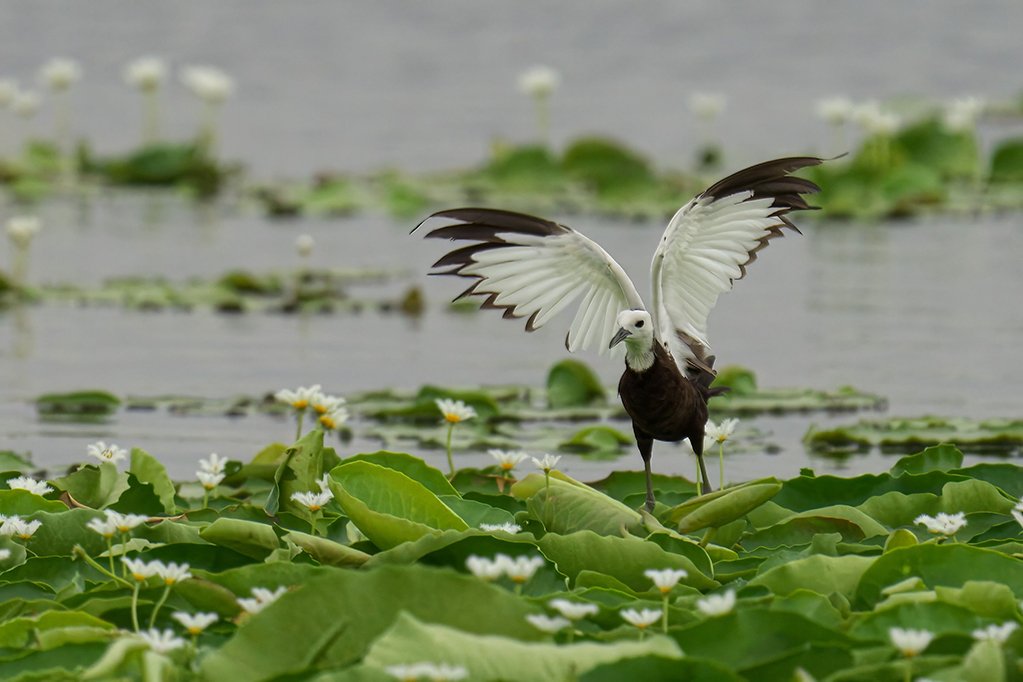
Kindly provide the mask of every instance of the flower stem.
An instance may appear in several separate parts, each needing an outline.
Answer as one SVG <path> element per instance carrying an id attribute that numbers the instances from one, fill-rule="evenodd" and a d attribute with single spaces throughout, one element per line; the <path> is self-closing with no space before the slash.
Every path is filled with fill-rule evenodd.
<path id="1" fill-rule="evenodd" d="M 719 489 L 723 489 L 725 485 L 724 469 L 723 450 L 724 443 L 723 441 L 719 443 Z"/>
<path id="2" fill-rule="evenodd" d="M 115 572 L 109 571 L 90 556 L 80 547 L 76 546 L 73 552 L 79 556 L 88 564 L 104 575 L 105 575 L 121 585 L 128 587 L 132 587 L 131 583 L 117 575 Z"/>
<path id="3" fill-rule="evenodd" d="M 668 593 L 664 593 L 662 601 L 662 631 L 666 634 L 668 631 L 668 617 L 669 595 Z"/>
<path id="4" fill-rule="evenodd" d="M 139 632 L 140 630 L 137 610 L 138 598 L 140 587 L 140 583 L 136 582 L 133 587 L 133 590 L 131 604 L 131 611 L 133 627 L 135 632 Z"/>
<path id="5" fill-rule="evenodd" d="M 452 436 L 455 423 L 453 422 L 449 422 L 446 443 L 446 450 L 448 463 L 450 472 L 449 479 L 453 479 L 455 476 L 455 469 L 452 456 Z"/>
<path id="6" fill-rule="evenodd" d="M 696 459 L 696 471 L 695 475 L 696 495 L 698 496 L 702 495 L 702 480 L 700 466 L 700 459 L 698 456 Z"/>
<path id="7" fill-rule="evenodd" d="M 157 615 L 163 605 L 168 597 L 171 590 L 171 586 L 169 584 L 165 586 L 164 592 L 152 611 L 149 622 L 149 628 L 153 628 L 155 624 Z"/>
<path id="8" fill-rule="evenodd" d="M 302 433 L 302 429 L 304 414 L 304 410 L 297 412 L 297 427 L 295 441 L 300 440 Z"/>
<path id="9" fill-rule="evenodd" d="M 321 512 L 318 510 L 310 513 L 311 534 L 314 536 L 318 536 L 318 531 L 317 527 Z"/>
<path id="10" fill-rule="evenodd" d="M 209 489 L 204 486 L 204 490 L 202 508 L 204 509 L 208 508 L 209 493 Z"/>
<path id="11" fill-rule="evenodd" d="M 107 550 L 109 562 L 109 571 L 110 575 L 114 575 L 116 570 L 115 565 L 113 552 L 113 548 L 112 535 L 106 537 L 107 543 Z"/>

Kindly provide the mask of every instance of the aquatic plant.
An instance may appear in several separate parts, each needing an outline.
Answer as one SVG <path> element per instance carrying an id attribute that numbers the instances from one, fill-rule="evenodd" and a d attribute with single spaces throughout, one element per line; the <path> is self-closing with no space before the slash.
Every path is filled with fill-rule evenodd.
<path id="1" fill-rule="evenodd" d="M 208 153 L 212 153 L 216 149 L 219 112 L 225 101 L 233 95 L 235 88 L 234 80 L 222 70 L 208 66 L 190 66 L 182 69 L 180 75 L 181 82 L 201 101 L 203 108 L 197 137 L 200 147 Z"/>
<path id="2" fill-rule="evenodd" d="M 136 59 L 126 65 L 123 74 L 125 82 L 139 91 L 143 98 L 142 144 L 149 147 L 160 139 L 160 123 L 159 92 L 165 82 L 167 70 L 165 63 L 159 57 L 145 56 Z"/>
<path id="3" fill-rule="evenodd" d="M 549 66 L 537 65 L 520 74 L 518 84 L 520 90 L 533 99 L 536 119 L 537 139 L 542 145 L 550 145 L 550 118 L 549 103 L 550 97 L 560 84 L 560 74 Z"/>

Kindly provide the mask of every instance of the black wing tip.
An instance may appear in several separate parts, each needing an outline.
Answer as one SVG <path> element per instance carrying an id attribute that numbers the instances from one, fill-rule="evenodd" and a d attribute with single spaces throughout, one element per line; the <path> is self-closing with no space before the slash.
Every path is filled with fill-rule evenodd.
<path id="1" fill-rule="evenodd" d="M 791 211 L 817 210 L 821 207 L 809 205 L 803 195 L 818 193 L 821 187 L 810 180 L 790 174 L 801 169 L 815 166 L 834 160 L 813 156 L 795 156 L 779 158 L 753 165 L 726 176 L 706 189 L 700 196 L 715 199 L 726 197 L 742 192 L 752 192 L 752 198 L 773 198 L 772 206 L 778 209 L 774 216 L 781 217 Z"/>
<path id="2" fill-rule="evenodd" d="M 478 227 L 490 231 L 500 231 L 536 234 L 555 234 L 570 229 L 548 219 L 528 214 L 502 209 L 479 207 L 461 207 L 438 211 L 431 214 L 418 223 L 409 233 L 412 234 L 428 221 L 438 218 L 455 221 L 454 226 Z M 427 234 L 426 238 L 445 235 L 435 235 L 442 227 Z"/>

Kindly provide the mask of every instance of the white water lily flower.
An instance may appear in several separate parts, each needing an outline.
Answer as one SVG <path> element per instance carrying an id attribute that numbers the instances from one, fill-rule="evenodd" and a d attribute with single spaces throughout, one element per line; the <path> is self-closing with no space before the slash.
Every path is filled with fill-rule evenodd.
<path id="1" fill-rule="evenodd" d="M 504 571 L 504 562 L 494 559 L 490 559 L 474 555 L 470 555 L 466 560 L 466 566 L 471 573 L 478 578 L 489 582 L 500 578 Z"/>
<path id="2" fill-rule="evenodd" d="M 28 476 L 20 476 L 6 480 L 8 487 L 12 490 L 18 489 L 27 491 L 38 496 L 43 496 L 53 491 L 53 488 L 47 485 L 45 481 L 40 481 Z"/>
<path id="3" fill-rule="evenodd" d="M 1020 500 L 1014 507 L 1010 512 L 1013 517 L 1022 528 L 1023 526 L 1023 500 Z"/>
<path id="4" fill-rule="evenodd" d="M 18 86 L 17 82 L 11 79 L 4 78 L 0 80 L 0 108 L 6 107 L 11 104 L 18 92 Z"/>
<path id="5" fill-rule="evenodd" d="M 311 235 L 305 234 L 297 236 L 295 243 L 296 250 L 299 256 L 303 258 L 309 257 L 313 252 L 315 245 L 315 240 Z"/>
<path id="6" fill-rule="evenodd" d="M 77 62 L 70 59 L 57 57 L 50 60 L 40 69 L 40 77 L 43 82 L 54 91 L 64 91 L 81 78 L 81 68 Z"/>
<path id="7" fill-rule="evenodd" d="M 736 594 L 733 588 L 722 594 L 713 594 L 697 600 L 696 604 L 699 610 L 705 615 L 712 617 L 724 615 L 729 613 L 734 609 L 736 602 Z"/>
<path id="8" fill-rule="evenodd" d="M 717 443 L 723 443 L 728 440 L 733 433 L 739 421 L 737 418 L 725 418 L 717 426 L 713 421 L 708 420 L 705 427 L 705 437 L 710 439 Z"/>
<path id="9" fill-rule="evenodd" d="M 14 216 L 7 221 L 6 226 L 6 231 L 11 242 L 16 246 L 23 249 L 28 247 L 34 237 L 41 229 L 41 222 L 39 218 L 35 216 Z"/>
<path id="10" fill-rule="evenodd" d="M 840 125 L 849 121 L 853 114 L 855 107 L 854 103 L 848 98 L 843 96 L 836 96 L 818 100 L 815 106 L 816 114 L 831 125 Z"/>
<path id="11" fill-rule="evenodd" d="M 167 71 L 164 61 L 157 57 L 151 56 L 146 56 L 134 60 L 126 65 L 123 74 L 125 82 L 143 92 L 151 92 L 159 89 L 165 80 Z"/>
<path id="12" fill-rule="evenodd" d="M 463 666 L 450 665 L 445 663 L 439 664 L 434 664 L 432 670 L 427 672 L 427 677 L 433 682 L 455 682 L 468 678 L 468 670 Z"/>
<path id="13" fill-rule="evenodd" d="M 636 610 L 638 609 L 625 609 L 620 612 L 620 616 L 628 623 L 642 630 L 661 619 L 663 613 L 659 610 L 647 609 Z"/>
<path id="14" fill-rule="evenodd" d="M 172 585 L 192 577 L 192 575 L 189 571 L 190 567 L 188 563 L 179 564 L 172 562 L 165 564 L 161 562 L 154 562 L 159 564 L 157 571 L 157 575 L 163 580 L 166 585 Z"/>
<path id="15" fill-rule="evenodd" d="M 295 492 L 291 494 L 291 499 L 306 507 L 311 511 L 315 512 L 320 510 L 334 498 L 333 493 L 328 489 L 318 493 L 314 492 Z"/>
<path id="16" fill-rule="evenodd" d="M 429 672 L 432 672 L 434 668 L 433 664 L 427 663 L 416 663 L 412 664 L 402 664 L 389 666 L 385 668 L 385 672 L 401 682 L 417 682 Z"/>
<path id="17" fill-rule="evenodd" d="M 109 519 L 94 518 L 86 523 L 86 527 L 96 532 L 105 538 L 112 538 L 118 531 L 117 526 Z"/>
<path id="18" fill-rule="evenodd" d="M 956 99 L 946 105 L 943 117 L 943 123 L 946 128 L 955 132 L 969 132 L 975 128 L 977 119 L 983 112 L 986 105 L 983 99 L 972 96 L 968 96 Z"/>
<path id="19" fill-rule="evenodd" d="M 557 71 L 547 66 L 537 65 L 523 72 L 518 79 L 519 89 L 524 93 L 534 97 L 544 97 L 550 95 L 558 86 L 560 82 L 560 76 Z"/>
<path id="20" fill-rule="evenodd" d="M 454 682 L 468 678 L 468 672 L 465 667 L 446 664 L 437 664 L 429 662 L 418 662 L 420 663 L 393 665 L 385 668 L 386 673 L 403 682 L 415 682 L 425 677 L 433 682 Z"/>
<path id="21" fill-rule="evenodd" d="M 8 560 L 11 556 L 11 550 L 4 548 L 0 550 L 0 562 Z"/>
<path id="22" fill-rule="evenodd" d="M 310 398 L 310 406 L 315 413 L 322 415 L 334 411 L 346 403 L 344 398 L 324 394 L 318 391 Z"/>
<path id="23" fill-rule="evenodd" d="M 211 612 L 199 612 L 194 614 L 190 614 L 186 612 L 176 611 L 170 616 L 181 624 L 191 636 L 195 636 L 199 634 L 219 619 L 219 615 Z"/>
<path id="24" fill-rule="evenodd" d="M 948 514 L 941 511 L 933 517 L 925 514 L 920 515 L 914 519 L 914 525 L 924 525 L 930 533 L 947 536 L 952 536 L 967 524 L 964 511 L 953 514 Z"/>
<path id="25" fill-rule="evenodd" d="M 556 610 L 563 616 L 571 620 L 578 620 L 588 616 L 596 615 L 599 611 L 599 607 L 595 604 L 574 602 L 566 599 L 553 599 L 548 602 L 548 606 Z"/>
<path id="26" fill-rule="evenodd" d="M 279 402 L 287 404 L 297 411 L 302 411 L 309 407 L 311 401 L 316 395 L 320 393 L 320 385 L 316 384 L 308 387 L 300 387 L 294 391 L 287 389 L 281 389 L 274 394 L 275 399 Z"/>
<path id="27" fill-rule="evenodd" d="M 712 119 L 719 115 L 725 108 L 727 101 L 726 97 L 719 93 L 697 92 L 692 94 L 689 100 L 689 106 L 691 111 L 698 116 L 705 119 Z"/>
<path id="28" fill-rule="evenodd" d="M 562 456 L 553 456 L 549 454 L 545 454 L 541 459 L 533 457 L 532 460 L 536 466 L 542 470 L 547 474 L 556 467 Z"/>
<path id="29" fill-rule="evenodd" d="M 148 517 L 144 515 L 134 514 L 129 513 L 123 514 L 109 509 L 104 511 L 107 521 L 112 524 L 115 529 L 122 533 L 127 533 L 148 521 Z"/>
<path id="30" fill-rule="evenodd" d="M 149 648 L 158 653 L 165 654 L 182 647 L 185 646 L 185 640 L 176 636 L 172 630 L 168 629 L 161 631 L 155 628 L 151 628 L 148 630 L 137 633 L 138 637 L 145 641 Z"/>
<path id="31" fill-rule="evenodd" d="M 546 562 L 542 556 L 520 556 L 512 558 L 502 554 L 498 554 L 496 559 L 503 564 L 504 573 L 514 582 L 520 584 L 524 583 L 531 579 L 540 567 L 544 566 Z"/>
<path id="32" fill-rule="evenodd" d="M 326 413 L 319 414 L 318 418 L 318 422 L 326 431 L 333 431 L 337 430 L 346 423 L 350 415 L 346 408 L 338 406 Z"/>
<path id="33" fill-rule="evenodd" d="M 225 473 L 212 473 L 205 471 L 197 471 L 196 476 L 199 481 L 206 490 L 212 490 L 218 486 L 225 478 Z"/>
<path id="34" fill-rule="evenodd" d="M 460 400 L 444 399 L 436 399 L 435 402 L 438 408 L 441 412 L 445 421 L 449 423 L 456 424 L 469 419 L 475 418 L 477 414 L 474 408 Z"/>
<path id="35" fill-rule="evenodd" d="M 40 105 L 40 100 L 37 94 L 31 91 L 23 90 L 19 90 L 12 99 L 10 105 L 11 110 L 18 116 L 24 119 L 29 119 L 35 116 L 39 109 Z"/>
<path id="36" fill-rule="evenodd" d="M 226 458 L 221 457 L 216 453 L 211 453 L 207 458 L 199 460 L 199 466 L 201 471 L 215 474 L 224 473 L 226 465 L 229 460 Z"/>
<path id="37" fill-rule="evenodd" d="M 252 598 L 237 598 L 237 602 L 242 609 L 251 614 L 258 613 L 274 602 L 287 591 L 287 588 L 282 586 L 272 591 L 266 588 L 256 587 L 251 589 Z"/>
<path id="38" fill-rule="evenodd" d="M 495 533 L 499 531 L 503 533 L 509 533 L 514 536 L 517 533 L 522 533 L 522 527 L 517 524 L 480 524 L 480 530 L 489 533 Z"/>
<path id="39" fill-rule="evenodd" d="M 526 616 L 527 621 L 539 630 L 549 634 L 553 634 L 571 625 L 571 621 L 561 616 L 551 617 L 544 614 L 531 614 Z"/>
<path id="40" fill-rule="evenodd" d="M 912 657 L 917 655 L 926 649 L 933 639 L 934 635 L 929 631 L 921 629 L 907 629 L 896 627 L 891 627 L 888 632 L 892 644 L 906 657 Z"/>
<path id="41" fill-rule="evenodd" d="M 180 77 L 183 84 L 194 94 L 206 102 L 219 104 L 224 101 L 234 93 L 234 81 L 224 72 L 213 67 L 203 66 L 193 66 L 182 69 Z"/>
<path id="42" fill-rule="evenodd" d="M 876 101 L 869 101 L 855 107 L 852 117 L 867 133 L 878 135 L 889 135 L 897 130 L 901 122 L 900 118 L 895 114 L 884 111 Z"/>
<path id="43" fill-rule="evenodd" d="M 979 641 L 990 640 L 1000 645 L 1005 643 L 1009 637 L 1019 626 L 1017 622 L 1012 621 L 1008 621 L 1000 625 L 988 625 L 987 627 L 973 630 L 972 633 L 973 638 Z"/>
<path id="44" fill-rule="evenodd" d="M 134 559 L 122 556 L 121 560 L 127 568 L 133 579 L 138 582 L 144 582 L 149 578 L 153 576 L 159 575 L 160 571 L 164 569 L 163 563 L 158 560 L 147 562 L 139 558 Z"/>
<path id="45" fill-rule="evenodd" d="M 0 535 L 12 537 L 16 537 L 23 540 L 28 540 L 41 527 L 42 522 L 38 520 L 27 521 L 16 515 L 12 515 L 3 519 L 2 525 L 0 525 Z"/>
<path id="46" fill-rule="evenodd" d="M 116 444 L 107 445 L 104 441 L 99 441 L 87 446 L 87 454 L 96 458 L 103 462 L 116 462 L 127 458 L 129 453 L 126 449 L 118 447 Z"/>
<path id="47" fill-rule="evenodd" d="M 497 464 L 504 474 L 508 474 L 520 463 L 529 457 L 527 453 L 519 451 L 507 451 L 496 449 L 489 449 L 488 454 L 494 458 Z"/>
<path id="48" fill-rule="evenodd" d="M 669 569 L 660 570 L 650 569 L 644 571 L 644 575 L 652 581 L 662 594 L 668 594 L 678 583 L 682 579 L 688 576 L 688 572 L 683 569 Z"/>

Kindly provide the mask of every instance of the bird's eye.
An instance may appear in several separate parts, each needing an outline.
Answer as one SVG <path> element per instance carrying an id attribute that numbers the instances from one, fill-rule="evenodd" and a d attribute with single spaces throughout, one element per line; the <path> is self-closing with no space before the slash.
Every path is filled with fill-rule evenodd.
<path id="1" fill-rule="evenodd" d="M 644 325 L 644 321 L 642 320 L 640 320 L 635 323 L 635 327 L 638 328 L 642 328 Z"/>

